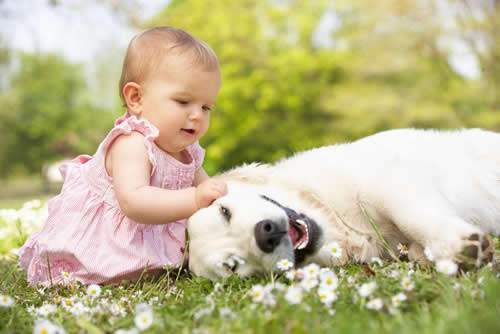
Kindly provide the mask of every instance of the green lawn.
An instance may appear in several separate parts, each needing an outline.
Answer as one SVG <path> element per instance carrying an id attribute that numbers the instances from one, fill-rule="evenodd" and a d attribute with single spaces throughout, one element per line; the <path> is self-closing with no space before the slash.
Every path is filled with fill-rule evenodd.
<path id="1" fill-rule="evenodd" d="M 265 285 L 271 281 L 271 277 L 247 280 L 231 278 L 216 286 L 210 281 L 192 276 L 185 272 L 165 274 L 160 279 L 141 279 L 138 283 L 111 287 L 103 287 L 100 296 L 91 301 L 84 297 L 87 291 L 82 286 L 64 287 L 53 287 L 43 291 L 27 286 L 25 274 L 18 269 L 12 258 L 2 260 L 0 270 L 0 292 L 15 298 L 14 306 L 7 308 L 0 307 L 0 332 L 31 333 L 36 316 L 27 311 L 31 308 L 39 308 L 45 303 L 55 304 L 55 311 L 47 316 L 52 322 L 64 327 L 68 333 L 103 333 L 114 332 L 120 329 L 134 327 L 135 305 L 148 301 L 152 304 L 154 324 L 144 332 L 149 333 L 226 333 L 396 333 L 500 333 L 500 281 L 490 266 L 455 278 L 446 277 L 431 270 L 418 269 L 410 276 L 415 288 L 406 292 L 399 282 L 408 274 L 408 263 L 396 264 L 385 264 L 381 267 L 372 265 L 374 276 L 360 266 L 352 265 L 346 268 L 345 273 L 339 274 L 340 284 L 337 289 L 338 299 L 328 308 L 319 301 L 315 292 L 307 293 L 301 303 L 292 306 L 283 296 L 284 292 L 274 291 L 275 305 L 266 305 L 254 301 L 250 289 L 255 283 Z M 366 307 L 366 299 L 359 296 L 357 288 L 361 283 L 375 280 L 378 286 L 368 299 L 381 298 L 386 306 L 380 310 L 371 310 Z M 404 292 L 408 299 L 402 305 L 389 313 L 387 306 L 392 296 L 399 292 Z M 79 302 L 90 307 L 80 315 L 73 315 L 61 305 L 69 303 L 75 304 Z M 284 276 L 276 280 L 288 286 Z"/>

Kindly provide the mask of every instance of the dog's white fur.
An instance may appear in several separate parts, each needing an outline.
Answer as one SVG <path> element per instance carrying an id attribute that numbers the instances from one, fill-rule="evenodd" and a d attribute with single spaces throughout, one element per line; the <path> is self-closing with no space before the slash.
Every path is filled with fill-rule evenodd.
<path id="1" fill-rule="evenodd" d="M 196 274 L 213 279 L 229 275 L 234 271 L 242 277 L 272 270 L 277 260 L 283 257 L 293 261 L 289 245 L 281 245 L 273 253 L 264 253 L 257 246 L 254 235 L 255 224 L 265 219 L 281 220 L 288 219 L 283 209 L 261 198 L 263 194 L 314 219 L 323 230 L 322 246 L 334 241 L 339 243 L 344 251 L 338 259 L 323 248 L 307 260 L 323 265 L 341 265 L 351 261 L 365 262 L 376 256 L 383 257 L 390 253 L 377 235 L 377 229 L 394 253 L 399 243 L 410 245 L 410 258 L 421 261 L 423 249 L 428 248 L 435 259 L 455 259 L 468 244 L 471 235 L 487 232 L 500 233 L 500 134 L 477 129 L 456 131 L 442 131 L 402 129 L 383 132 L 351 143 L 324 147 L 303 152 L 272 165 L 253 164 L 240 167 L 218 176 L 228 184 L 228 194 L 214 202 L 210 207 L 198 211 L 187 221 L 190 240 L 190 269 Z M 232 215 L 228 221 L 221 212 L 221 207 L 228 209 Z"/>

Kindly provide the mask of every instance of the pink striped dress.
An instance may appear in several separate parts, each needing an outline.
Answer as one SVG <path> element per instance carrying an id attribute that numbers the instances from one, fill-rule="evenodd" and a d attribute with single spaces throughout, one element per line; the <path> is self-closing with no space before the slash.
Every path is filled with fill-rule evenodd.
<path id="1" fill-rule="evenodd" d="M 186 149 L 192 161 L 188 164 L 183 164 L 158 147 L 154 141 L 158 134 L 158 130 L 146 120 L 125 116 L 117 120 L 114 127 L 99 146 L 94 156 L 81 155 L 61 167 L 64 183 L 60 194 L 49 201 L 49 216 L 42 230 L 31 236 L 19 251 L 19 263 L 27 272 L 27 277 L 30 284 L 63 284 L 68 281 L 61 272 L 68 272 L 71 280 L 77 280 L 85 284 L 95 284 L 117 283 L 124 279 L 131 280 L 137 279 L 145 269 L 157 272 L 166 266 L 178 266 L 182 260 L 185 240 L 185 220 L 161 225 L 153 225 L 141 224 L 126 217 L 120 209 L 112 185 L 111 178 L 105 170 L 105 154 L 114 140 L 121 135 L 129 135 L 133 130 L 142 133 L 152 167 L 150 182 L 152 186 L 170 189 L 181 189 L 192 185 L 195 172 L 202 164 L 205 151 L 196 143 Z"/>

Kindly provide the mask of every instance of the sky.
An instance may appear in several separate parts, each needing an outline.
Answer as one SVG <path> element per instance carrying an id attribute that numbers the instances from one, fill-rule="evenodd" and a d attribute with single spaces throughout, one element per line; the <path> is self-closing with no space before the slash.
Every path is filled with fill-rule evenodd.
<path id="1" fill-rule="evenodd" d="M 59 52 L 72 62 L 86 62 L 107 48 L 112 47 L 125 48 L 129 41 L 136 31 L 130 27 L 125 18 L 118 15 L 112 9 L 113 2 L 120 2 L 120 0 L 58 0 L 65 4 L 57 7 L 49 4 L 55 0 L 0 0 L 0 4 L 5 12 L 10 13 L 10 17 L 0 19 L 0 31 L 3 36 L 7 36 L 6 41 L 11 48 L 31 52 Z M 136 12 L 140 18 L 147 19 L 170 1 L 166 0 L 134 0 L 127 3 L 138 3 Z"/>
<path id="2" fill-rule="evenodd" d="M 0 0 L 0 33 L 11 48 L 31 52 L 56 52 L 62 54 L 69 62 L 87 63 L 108 50 L 125 49 L 130 39 L 136 32 L 127 22 L 124 17 L 116 14 L 112 9 L 113 4 L 119 3 L 128 5 L 142 19 L 147 19 L 168 4 L 169 0 Z M 460 40 L 447 37 L 439 41 L 440 46 L 452 51 L 449 59 L 449 63 L 455 71 L 467 78 L 473 79 L 479 77 L 479 65 L 475 57 Z M 333 42 L 330 37 L 331 30 L 338 28 L 341 23 L 336 17 L 334 12 L 329 11 L 323 16 L 314 39 L 314 43 L 321 43 L 327 46 L 332 46 Z M 444 24 L 452 24 L 446 14 L 443 18 Z M 441 13 L 448 13 L 450 8 L 442 8 Z M 55 2 L 63 3 L 63 6 L 51 6 Z M 11 14 L 5 18 L 4 12 Z"/>

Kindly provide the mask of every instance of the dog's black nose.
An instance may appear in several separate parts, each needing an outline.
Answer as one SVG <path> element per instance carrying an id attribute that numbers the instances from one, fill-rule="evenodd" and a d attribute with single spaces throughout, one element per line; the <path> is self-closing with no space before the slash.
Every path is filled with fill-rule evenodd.
<path id="1" fill-rule="evenodd" d="M 268 253 L 272 252 L 280 243 L 282 238 L 287 232 L 286 228 L 277 222 L 270 220 L 263 220 L 256 224 L 254 231 L 257 245 L 263 252 Z"/>

